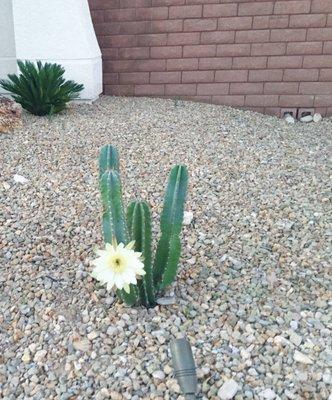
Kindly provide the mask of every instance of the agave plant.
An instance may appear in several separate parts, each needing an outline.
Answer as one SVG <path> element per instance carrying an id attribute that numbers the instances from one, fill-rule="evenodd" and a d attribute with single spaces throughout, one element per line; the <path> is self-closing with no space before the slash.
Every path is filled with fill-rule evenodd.
<path id="1" fill-rule="evenodd" d="M 57 64 L 48 63 L 42 64 L 41 60 L 35 64 L 30 61 L 18 61 L 18 66 L 20 71 L 20 75 L 14 74 L 8 74 L 8 80 L 0 80 L 0 86 L 12 94 L 12 96 L 17 103 L 21 104 L 23 108 L 33 114 L 41 116 L 54 114 L 64 110 L 68 102 L 78 98 L 79 94 L 84 88 L 83 84 L 78 84 L 70 80 L 65 80 L 63 76 L 65 71 L 61 65 Z"/>
<path id="2" fill-rule="evenodd" d="M 164 201 L 163 209 L 160 221 L 161 234 L 157 247 L 155 256 L 153 261 L 152 252 L 151 216 L 148 204 L 144 201 L 134 201 L 130 203 L 125 214 L 122 199 L 119 166 L 119 157 L 117 149 L 110 145 L 101 148 L 99 162 L 99 172 L 100 186 L 103 209 L 102 223 L 104 240 L 106 244 L 106 251 L 99 251 L 100 258 L 96 264 L 102 273 L 99 280 L 103 283 L 107 283 L 107 276 L 110 276 L 109 264 L 110 260 L 121 263 L 121 257 L 128 253 L 128 262 L 136 263 L 137 271 L 141 269 L 139 263 L 133 254 L 140 255 L 144 265 L 139 274 L 143 276 L 136 284 L 128 284 L 126 290 L 118 288 L 117 293 L 120 299 L 129 305 L 142 305 L 148 307 L 153 306 L 156 302 L 156 296 L 173 282 L 176 276 L 181 249 L 180 237 L 188 180 L 188 175 L 186 167 L 182 165 L 177 165 L 173 167 L 170 173 Z M 116 243 L 121 243 L 121 249 L 117 249 Z M 114 276 L 111 276 L 112 285 Z"/>

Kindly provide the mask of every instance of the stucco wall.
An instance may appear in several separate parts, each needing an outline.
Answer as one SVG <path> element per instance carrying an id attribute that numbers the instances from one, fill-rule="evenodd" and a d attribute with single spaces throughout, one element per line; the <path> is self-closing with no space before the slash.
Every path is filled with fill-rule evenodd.
<path id="1" fill-rule="evenodd" d="M 12 8 L 12 0 L 1 0 L 0 23 L 0 79 L 6 77 L 8 73 L 16 72 L 16 54 L 14 34 L 14 28 Z"/>
<path id="2" fill-rule="evenodd" d="M 11 55 L 11 67 L 16 66 L 16 59 L 36 61 L 37 60 L 59 63 L 65 67 L 65 75 L 67 79 L 71 79 L 84 84 L 84 90 L 81 94 L 81 98 L 90 100 L 95 98 L 102 92 L 102 75 L 101 54 L 92 23 L 88 4 L 86 0 L 1 0 L 0 23 L 0 73 L 6 75 L 4 58 L 9 51 Z M 5 4 L 4 13 L 2 2 Z"/>
<path id="3" fill-rule="evenodd" d="M 103 57 L 104 79 L 104 90 L 106 94 L 123 95 L 181 96 L 191 99 L 248 108 L 267 113 L 280 114 L 281 108 L 313 108 L 324 115 L 332 113 L 332 0 L 285 0 L 281 1 L 243 0 L 89 0 L 93 20 Z"/>

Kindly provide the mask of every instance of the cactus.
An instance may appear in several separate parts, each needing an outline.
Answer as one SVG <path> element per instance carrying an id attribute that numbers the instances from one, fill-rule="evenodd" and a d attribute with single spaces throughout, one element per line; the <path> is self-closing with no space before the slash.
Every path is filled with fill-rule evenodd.
<path id="1" fill-rule="evenodd" d="M 105 169 L 100 178 L 100 186 L 103 209 L 102 223 L 104 239 L 105 243 L 112 243 L 113 238 L 115 238 L 117 242 L 127 244 L 128 242 L 128 236 L 125 216 L 123 209 L 122 201 L 121 184 L 119 174 L 116 170 L 105 168 L 106 164 L 99 163 Z M 132 285 L 131 285 L 129 294 L 122 290 L 117 291 L 118 296 L 129 305 L 134 305 L 137 301 L 137 289 Z M 117 154 L 116 149 L 112 148 L 109 154 Z M 107 162 L 107 166 L 111 167 L 113 164 L 108 158 Z M 105 146 L 101 152 L 101 156 L 104 155 Z"/>
<path id="2" fill-rule="evenodd" d="M 154 284 L 158 289 L 162 289 L 171 284 L 175 278 L 181 250 L 181 245 L 179 236 L 182 227 L 184 206 L 186 195 L 188 179 L 188 174 L 185 166 L 178 165 L 172 168 L 170 175 L 164 201 L 164 205 L 161 217 L 160 225 L 162 234 L 157 246 L 156 255 L 154 265 Z"/>
<path id="3" fill-rule="evenodd" d="M 99 178 L 100 176 L 100 179 L 104 172 L 110 169 L 112 169 L 118 172 L 119 174 L 119 157 L 117 149 L 111 145 L 106 145 L 100 150 L 99 163 Z"/>
<path id="4" fill-rule="evenodd" d="M 129 229 L 131 239 L 135 241 L 135 251 L 141 252 L 144 262 L 144 267 L 146 274 L 142 279 L 138 281 L 138 291 L 141 304 L 147 307 L 152 306 L 155 304 L 153 281 L 152 275 L 151 246 L 151 217 L 149 207 L 146 202 L 140 202 L 136 201 L 131 203 L 128 208 L 127 216 L 128 226 L 128 231 Z"/>
<path id="5" fill-rule="evenodd" d="M 154 306 L 156 301 L 155 294 L 170 284 L 175 278 L 181 249 L 180 238 L 183 217 L 183 213 L 188 181 L 188 174 L 185 166 L 177 165 L 171 171 L 164 201 L 164 205 L 160 223 L 161 231 L 161 236 L 158 244 L 153 267 L 152 266 L 151 243 L 151 216 L 148 204 L 143 201 L 134 201 L 129 205 L 126 218 L 123 208 L 119 167 L 119 158 L 117 150 L 112 145 L 107 145 L 100 150 L 99 166 L 100 186 L 103 210 L 102 224 L 105 243 L 111 243 L 115 238 L 118 243 L 128 244 L 130 240 L 134 241 L 134 251 L 142 253 L 145 274 L 142 279 L 138 280 L 137 285 L 130 285 L 130 294 L 121 289 L 116 291 L 121 300 L 130 305 L 140 304 L 146 307 Z"/>

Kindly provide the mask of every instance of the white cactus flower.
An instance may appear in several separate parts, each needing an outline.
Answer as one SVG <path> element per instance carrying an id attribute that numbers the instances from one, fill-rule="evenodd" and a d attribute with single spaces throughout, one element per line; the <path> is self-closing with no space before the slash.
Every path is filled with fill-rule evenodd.
<path id="1" fill-rule="evenodd" d="M 124 289 L 128 294 L 130 291 L 130 284 L 137 284 L 137 277 L 145 275 L 144 265 L 141 259 L 141 253 L 133 251 L 134 243 L 133 241 L 126 246 L 122 243 L 117 244 L 115 239 L 112 244 L 106 243 L 105 250 L 97 250 L 98 258 L 92 261 L 92 263 L 95 267 L 90 275 L 103 284 L 107 284 L 107 290 L 111 290 L 114 286 L 118 289 Z"/>

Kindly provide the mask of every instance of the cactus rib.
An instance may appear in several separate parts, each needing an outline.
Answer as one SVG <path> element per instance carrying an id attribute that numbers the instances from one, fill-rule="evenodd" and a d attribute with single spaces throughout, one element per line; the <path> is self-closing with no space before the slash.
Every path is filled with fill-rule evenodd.
<path id="1" fill-rule="evenodd" d="M 135 201 L 129 205 L 127 213 L 128 229 L 132 240 L 135 240 L 135 250 L 142 253 L 144 264 L 144 269 L 146 273 L 144 277 L 138 281 L 138 291 L 141 304 L 147 307 L 152 306 L 155 304 L 154 290 L 153 285 L 151 259 L 151 217 L 149 207 L 147 203 L 142 201 L 142 202 Z"/>
<path id="2" fill-rule="evenodd" d="M 104 172 L 112 169 L 118 172 L 119 174 L 119 155 L 117 149 L 111 145 L 106 145 L 101 148 L 99 158 L 99 177 L 101 178 Z"/>
<path id="3" fill-rule="evenodd" d="M 118 172 L 109 168 L 102 174 L 100 181 L 101 195 L 103 207 L 103 215 L 102 220 L 104 239 L 106 243 L 112 243 L 113 236 L 118 243 L 128 244 L 128 236 L 122 202 L 121 184 Z M 129 305 L 135 304 L 137 300 L 137 291 L 134 285 L 130 285 L 130 293 L 127 293 L 123 290 L 117 292 L 120 298 Z"/>
<path id="4" fill-rule="evenodd" d="M 158 243 L 157 248 L 154 265 L 154 285 L 159 289 L 163 289 L 173 281 L 176 275 L 178 263 L 180 255 L 181 247 L 179 236 L 182 226 L 184 206 L 186 195 L 188 180 L 188 175 L 186 167 L 181 165 L 173 167 L 170 174 L 166 192 L 160 225 L 161 229 L 161 237 Z"/>

